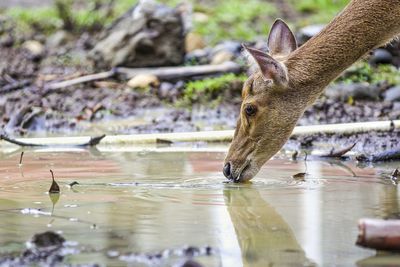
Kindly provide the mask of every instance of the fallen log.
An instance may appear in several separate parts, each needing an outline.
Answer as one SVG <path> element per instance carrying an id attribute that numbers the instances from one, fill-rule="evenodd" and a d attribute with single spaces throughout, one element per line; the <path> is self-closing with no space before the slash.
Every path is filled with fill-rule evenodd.
<path id="1" fill-rule="evenodd" d="M 50 91 L 68 87 L 73 85 L 90 82 L 105 79 L 111 78 L 116 75 L 116 73 L 115 69 L 112 69 L 112 70 L 95 74 L 87 75 L 72 79 L 59 82 L 51 83 L 44 86 L 45 90 Z"/>
<path id="2" fill-rule="evenodd" d="M 183 79 L 198 76 L 216 75 L 226 73 L 238 73 L 242 70 L 239 64 L 232 62 L 226 62 L 219 65 L 206 65 L 190 66 L 168 67 L 146 68 L 126 68 L 120 67 L 114 68 L 109 71 L 87 75 L 76 78 L 48 84 L 47 83 L 44 87 L 47 92 L 54 90 L 60 89 L 79 84 L 112 78 L 119 75 L 122 80 L 126 80 L 140 74 L 148 74 L 157 76 L 161 80 L 166 80 Z"/>
<path id="3" fill-rule="evenodd" d="M 119 75 L 123 75 L 127 79 L 133 78 L 135 76 L 141 74 L 148 74 L 157 76 L 160 80 L 168 80 L 181 79 L 188 78 L 196 76 L 200 76 L 213 75 L 225 73 L 238 73 L 242 70 L 239 64 L 232 62 L 227 62 L 217 65 L 207 65 L 189 66 L 171 67 L 149 68 L 129 68 L 117 67 L 116 71 Z"/>
<path id="4" fill-rule="evenodd" d="M 360 219 L 359 224 L 358 222 L 359 233 L 356 244 L 363 247 L 379 250 L 400 251 L 400 220 L 393 220 L 371 219 Z"/>
<path id="5" fill-rule="evenodd" d="M 106 136 L 100 144 L 109 145 L 136 144 L 157 144 L 157 140 L 164 140 L 164 142 L 231 142 L 234 132 L 233 130 L 224 130 L 222 131 L 210 131 L 190 132 L 168 133 L 142 134 Z M 297 136 L 317 134 L 350 134 L 373 131 L 388 131 L 396 128 L 400 128 L 400 120 L 394 121 L 365 122 L 359 123 L 337 124 L 324 125 L 300 126 L 295 127 L 292 135 Z M 88 139 L 88 136 L 83 136 L 81 137 L 60 137 L 38 138 L 33 138 L 15 139 L 17 140 L 31 143 L 48 145 L 49 144 L 68 145 L 81 143 Z"/>

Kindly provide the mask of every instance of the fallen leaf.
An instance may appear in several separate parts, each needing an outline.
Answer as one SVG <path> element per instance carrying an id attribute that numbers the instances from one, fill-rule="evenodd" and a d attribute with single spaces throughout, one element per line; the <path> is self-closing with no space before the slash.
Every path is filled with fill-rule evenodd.
<path id="1" fill-rule="evenodd" d="M 60 188 L 58 184 L 57 183 L 54 178 L 54 174 L 52 170 L 50 170 L 52 177 L 52 182 L 51 186 L 49 190 L 49 193 L 54 193 L 52 194 L 57 193 L 55 194 L 60 193 Z"/>
<path id="2" fill-rule="evenodd" d="M 77 185 L 80 184 L 76 181 L 74 181 L 68 185 L 71 187 L 75 186 L 73 185 Z"/>
<path id="3" fill-rule="evenodd" d="M 298 173 L 292 176 L 292 178 L 296 180 L 305 181 L 305 177 L 307 173 Z"/>

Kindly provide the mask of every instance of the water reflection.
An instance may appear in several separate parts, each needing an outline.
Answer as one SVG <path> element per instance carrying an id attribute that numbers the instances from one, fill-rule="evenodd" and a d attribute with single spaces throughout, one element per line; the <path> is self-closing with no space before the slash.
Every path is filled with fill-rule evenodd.
<path id="1" fill-rule="evenodd" d="M 250 185 L 241 187 L 236 190 L 228 189 L 224 190 L 224 195 L 229 214 L 232 221 L 241 250 L 242 260 L 243 266 L 261 267 L 268 266 L 313 266 L 309 260 L 307 259 L 303 250 L 297 241 L 293 232 L 281 216 L 277 213 L 275 209 L 266 202 L 260 195 L 257 189 Z"/>
<path id="2" fill-rule="evenodd" d="M 112 250 L 119 253 L 140 252 L 157 252 L 169 248 L 180 248 L 186 245 L 218 248 L 218 255 L 199 260 L 207 267 L 265 266 L 332 265 L 350 266 L 354 264 L 381 260 L 382 256 L 374 257 L 375 251 L 358 248 L 354 244 L 357 234 L 357 220 L 362 217 L 396 217 L 399 213 L 399 198 L 396 186 L 382 176 L 382 172 L 390 173 L 399 163 L 358 168 L 352 161 L 338 162 L 309 160 L 307 164 L 307 175 L 303 182 L 292 179 L 293 174 L 305 171 L 304 161 L 293 162 L 284 157 L 274 159 L 262 170 L 253 183 L 244 185 L 224 184 L 220 171 L 224 153 L 186 152 L 165 153 L 155 150 L 123 147 L 124 152 L 107 152 L 100 147 L 98 152 L 80 151 L 61 152 L 47 151 L 27 151 L 24 156 L 23 167 L 18 167 L 20 153 L 0 155 L 0 250 L 8 244 L 18 242 L 22 244 L 37 232 L 48 230 L 61 231 L 67 239 L 76 241 L 90 249 L 90 254 L 76 255 L 71 259 L 93 259 L 108 266 L 121 266 L 121 260 L 107 256 L 107 251 Z M 49 168 L 56 172 L 62 195 L 54 207 L 46 193 L 49 187 Z M 74 188 L 66 187 L 73 181 L 80 182 Z"/>

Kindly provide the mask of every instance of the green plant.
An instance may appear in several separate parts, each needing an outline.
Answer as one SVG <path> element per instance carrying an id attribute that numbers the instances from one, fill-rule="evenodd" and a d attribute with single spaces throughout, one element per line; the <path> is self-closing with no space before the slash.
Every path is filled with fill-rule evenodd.
<path id="1" fill-rule="evenodd" d="M 61 15 L 55 4 L 47 7 L 33 8 L 15 7 L 4 10 L 5 15 L 11 17 L 16 23 L 17 29 L 23 32 L 31 30 L 34 27 L 46 33 L 51 33 L 63 26 L 63 19 L 65 20 L 67 16 L 64 15 L 70 15 L 71 22 L 74 22 L 75 31 L 97 29 L 102 26 L 105 26 L 130 9 L 138 0 L 123 0 L 115 1 L 112 11 L 96 8 L 96 3 L 100 3 L 102 1 L 90 0 L 85 2 L 80 7 L 69 14 L 61 13 Z M 65 3 L 64 8 L 73 8 L 69 6 L 75 1 L 65 2 L 61 0 L 55 3 Z"/>
<path id="2" fill-rule="evenodd" d="M 351 67 L 340 77 L 339 77 L 337 81 L 348 83 L 367 82 L 371 84 L 375 84 L 385 82 L 391 85 L 400 85 L 400 73 L 398 69 L 392 65 L 378 65 L 377 67 L 373 67 L 365 61 L 360 61 Z"/>
<path id="3" fill-rule="evenodd" d="M 247 76 L 245 75 L 226 74 L 221 76 L 213 78 L 207 78 L 202 80 L 192 81 L 188 82 L 184 90 L 183 95 L 178 104 L 181 106 L 189 106 L 193 103 L 211 104 L 212 105 L 220 102 L 222 93 L 228 90 L 234 89 L 240 87 L 247 78 Z"/>
<path id="4" fill-rule="evenodd" d="M 267 34 L 269 24 L 273 21 L 272 16 L 275 12 L 275 6 L 266 1 L 256 0 L 243 1 L 239 0 L 232 0 L 230 1 L 220 1 L 213 3 L 212 7 L 203 6 L 199 7 L 194 6 L 198 11 L 206 13 L 209 17 L 208 21 L 201 23 L 195 23 L 194 27 L 194 31 L 209 38 L 210 43 L 214 44 L 224 39 L 253 40 L 255 36 Z"/>
<path id="5" fill-rule="evenodd" d="M 29 30 L 33 27 L 38 28 L 45 32 L 50 32 L 62 26 L 62 20 L 58 17 L 56 9 L 54 7 L 50 7 L 30 8 L 31 9 L 16 7 L 6 9 L 5 14 L 10 17 L 13 18 L 16 23 L 17 30 L 24 32 Z"/>
<path id="6" fill-rule="evenodd" d="M 302 13 L 308 15 L 301 18 L 301 24 L 306 25 L 316 23 L 327 23 L 339 12 L 351 1 L 349 0 L 304 0 L 300 1 L 296 0 L 290 0 L 291 5 L 298 11 Z"/>

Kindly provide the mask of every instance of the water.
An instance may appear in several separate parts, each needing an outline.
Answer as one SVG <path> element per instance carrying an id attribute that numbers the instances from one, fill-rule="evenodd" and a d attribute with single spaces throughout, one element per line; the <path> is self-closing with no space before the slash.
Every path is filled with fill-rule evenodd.
<path id="1" fill-rule="evenodd" d="M 400 262 L 400 255 L 378 255 L 373 251 L 355 246 L 358 219 L 363 217 L 382 218 L 399 216 L 399 195 L 395 184 L 387 176 L 400 162 L 359 168 L 351 161 L 346 162 L 309 160 L 306 167 L 303 161 L 293 162 L 283 154 L 268 163 L 253 182 L 248 184 L 227 184 L 221 174 L 221 168 L 225 147 L 189 149 L 184 147 L 153 149 L 133 147 L 115 148 L 100 147 L 99 150 L 26 150 L 22 166 L 18 166 L 20 152 L 11 150 L 0 151 L 0 255 L 23 251 L 26 242 L 36 233 L 51 230 L 61 233 L 67 240 L 72 241 L 81 252 L 67 256 L 66 263 L 98 263 L 109 266 L 178 266 L 187 258 L 179 252 L 188 245 L 204 249 L 209 246 L 216 250 L 211 256 L 202 255 L 194 259 L 206 266 L 386 266 Z M 54 205 L 47 192 L 51 184 L 51 168 L 61 188 L 61 196 Z M 139 257 L 133 257 L 132 253 L 167 253 L 171 254 L 156 260 L 146 261 Z M 304 171 L 307 166 L 307 175 L 303 181 L 293 179 L 292 175 Z M 67 185 L 74 181 L 80 182 L 71 188 Z"/>

